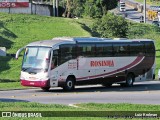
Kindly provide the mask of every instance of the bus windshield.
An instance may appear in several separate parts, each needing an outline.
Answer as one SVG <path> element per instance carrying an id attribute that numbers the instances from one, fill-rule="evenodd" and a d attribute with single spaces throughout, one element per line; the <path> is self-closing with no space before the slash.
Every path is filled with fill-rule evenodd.
<path id="1" fill-rule="evenodd" d="M 50 48 L 46 47 L 27 47 L 25 51 L 22 65 L 22 71 L 28 72 L 35 73 L 43 71 L 47 71 L 48 70 L 49 62 L 49 54 Z"/>

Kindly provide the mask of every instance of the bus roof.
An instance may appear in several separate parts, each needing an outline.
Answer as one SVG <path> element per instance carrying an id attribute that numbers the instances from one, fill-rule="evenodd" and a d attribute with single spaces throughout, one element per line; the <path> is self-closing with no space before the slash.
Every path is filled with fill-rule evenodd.
<path id="1" fill-rule="evenodd" d="M 65 44 L 69 43 L 67 44 L 83 43 L 92 43 L 96 42 L 97 44 L 97 42 L 101 43 L 108 42 L 123 42 L 121 43 L 126 42 L 133 42 L 140 41 L 138 42 L 143 41 L 154 41 L 150 39 L 135 39 L 119 38 L 112 39 L 110 38 L 106 38 L 90 37 L 74 37 L 76 38 L 70 37 L 57 37 L 59 38 L 54 38 L 51 40 L 45 40 L 33 42 L 28 44 L 27 46 L 40 46 L 49 47 L 53 47 L 55 45 Z"/>

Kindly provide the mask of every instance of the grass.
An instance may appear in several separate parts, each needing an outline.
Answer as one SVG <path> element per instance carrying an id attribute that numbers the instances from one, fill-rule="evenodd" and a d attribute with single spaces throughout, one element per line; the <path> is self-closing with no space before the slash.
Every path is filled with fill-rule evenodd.
<path id="1" fill-rule="evenodd" d="M 37 112 L 42 114 L 42 116 L 43 116 L 49 117 L 49 115 L 54 116 L 59 115 L 63 117 L 54 117 L 54 119 L 64 119 L 68 120 L 73 119 L 80 119 L 78 120 L 85 119 L 89 120 L 93 119 L 97 120 L 106 119 L 105 117 L 83 117 L 86 115 L 105 115 L 106 117 L 106 114 L 112 113 L 116 115 L 118 114 L 120 115 L 124 115 L 124 116 L 132 112 L 135 113 L 135 112 L 138 113 L 144 111 L 145 111 L 148 113 L 150 111 L 154 112 L 153 113 L 160 110 L 160 105 L 149 105 L 131 104 L 124 104 L 126 103 L 118 104 L 99 104 L 95 103 L 81 104 L 77 104 L 78 107 L 77 108 L 64 105 L 52 104 L 42 104 L 38 103 L 22 102 L 11 102 L 13 103 L 7 102 L 0 102 L 0 111 L 8 111 L 8 112 L 12 111 L 17 112 L 15 111 L 26 112 L 28 111 L 33 112 Z M 123 118 L 117 118 L 115 119 L 121 120 L 125 119 Z M 78 116 L 82 116 L 80 117 L 75 117 L 75 113 Z M 47 120 L 52 118 L 42 118 Z M 41 118 L 33 118 L 36 119 L 43 119 Z M 139 120 L 135 118 L 134 118 L 133 120 Z M 69 117 L 64 117 L 66 115 Z M 121 113 L 119 112 L 117 111 L 121 111 Z M 18 118 L 16 118 L 14 119 L 18 119 Z M 20 120 L 22 118 L 19 118 Z M 107 112 L 102 112 L 105 111 Z M 133 115 L 135 114 L 130 114 Z M 114 119 L 116 118 L 111 118 Z M 91 112 L 92 111 L 94 112 Z M 44 113 L 45 112 L 47 113 Z M 159 115 L 159 112 L 158 113 Z M 53 114 L 50 114 L 51 113 Z"/>
<path id="2" fill-rule="evenodd" d="M 63 105 L 55 104 L 42 104 L 38 103 L 22 102 L 0 102 L 0 109 L 1 107 L 0 111 L 46 111 L 47 108 L 47 111 L 60 111 L 65 110 L 63 111 L 72 110 L 76 110 L 71 107 Z"/>
<path id="3" fill-rule="evenodd" d="M 0 13 L 0 46 L 6 47 L 7 49 L 7 53 L 10 54 L 15 54 L 18 49 L 26 45 L 31 42 L 39 40 L 44 40 L 51 39 L 55 37 L 69 36 L 73 37 L 78 36 L 91 36 L 91 34 L 85 30 L 83 29 L 81 24 L 77 23 L 77 20 L 73 19 L 48 17 L 44 16 L 33 15 L 19 14 L 12 14 Z M 0 81 L 3 80 L 10 80 L 19 81 L 22 57 L 19 58 L 21 59 L 16 60 L 9 56 L 5 57 L 0 57 Z"/>
<path id="4" fill-rule="evenodd" d="M 27 89 L 29 87 L 25 87 L 20 84 L 20 82 L 12 82 L 8 81 L 8 82 L 5 81 L 4 83 L 0 83 L 0 90 L 7 90 L 20 89 Z"/>
<path id="5" fill-rule="evenodd" d="M 89 110 L 105 111 L 160 111 L 160 105 L 149 105 L 133 104 L 124 103 L 116 104 L 104 104 L 98 103 L 100 104 L 94 103 L 89 103 L 85 104 L 82 104 L 76 105 L 82 108 L 87 108 Z"/>

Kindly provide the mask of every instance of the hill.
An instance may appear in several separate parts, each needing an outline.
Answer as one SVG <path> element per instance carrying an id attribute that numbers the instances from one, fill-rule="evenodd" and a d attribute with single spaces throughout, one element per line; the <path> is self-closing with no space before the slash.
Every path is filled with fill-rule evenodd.
<path id="1" fill-rule="evenodd" d="M 7 53 L 10 54 L 15 54 L 18 49 L 26 45 L 31 42 L 39 40 L 44 40 L 51 39 L 55 37 L 68 36 L 91 36 L 91 34 L 82 28 L 82 25 L 78 23 L 76 19 L 59 18 L 43 16 L 34 15 L 20 14 L 12 14 L 0 13 L 0 44 L 1 48 L 2 46 L 7 48 Z M 16 60 L 11 57 L 12 56 L 9 56 L 5 57 L 0 57 L 0 80 L 2 83 L 2 80 L 17 81 L 19 80 L 20 71 L 21 67 L 21 63 L 22 57 L 19 58 L 21 59 Z"/>

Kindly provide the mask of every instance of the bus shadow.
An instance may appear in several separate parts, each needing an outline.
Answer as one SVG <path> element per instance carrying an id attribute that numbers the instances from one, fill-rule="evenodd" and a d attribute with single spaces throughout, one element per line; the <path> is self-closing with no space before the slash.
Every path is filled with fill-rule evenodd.
<path id="1" fill-rule="evenodd" d="M 75 93 L 79 92 L 77 93 L 94 92 L 131 92 L 146 91 L 159 91 L 160 89 L 160 83 L 158 80 L 158 83 L 144 84 L 143 83 L 139 84 L 136 83 L 133 87 L 123 87 L 121 86 L 116 84 L 110 87 L 105 87 L 101 85 L 85 86 L 77 86 L 75 90 L 69 91 L 65 91 L 62 89 L 60 89 L 54 88 L 47 92 L 65 93 Z M 40 91 L 42 90 L 38 90 L 36 91 Z"/>
<path id="2" fill-rule="evenodd" d="M 30 101 L 16 99 L 3 98 L 0 98 L 0 102 L 28 102 Z"/>
<path id="3" fill-rule="evenodd" d="M 83 23 L 78 22 L 76 23 L 80 24 L 83 29 L 90 33 L 92 37 L 100 37 L 100 34 L 99 33 L 94 31 L 89 27 L 85 24 Z"/>

